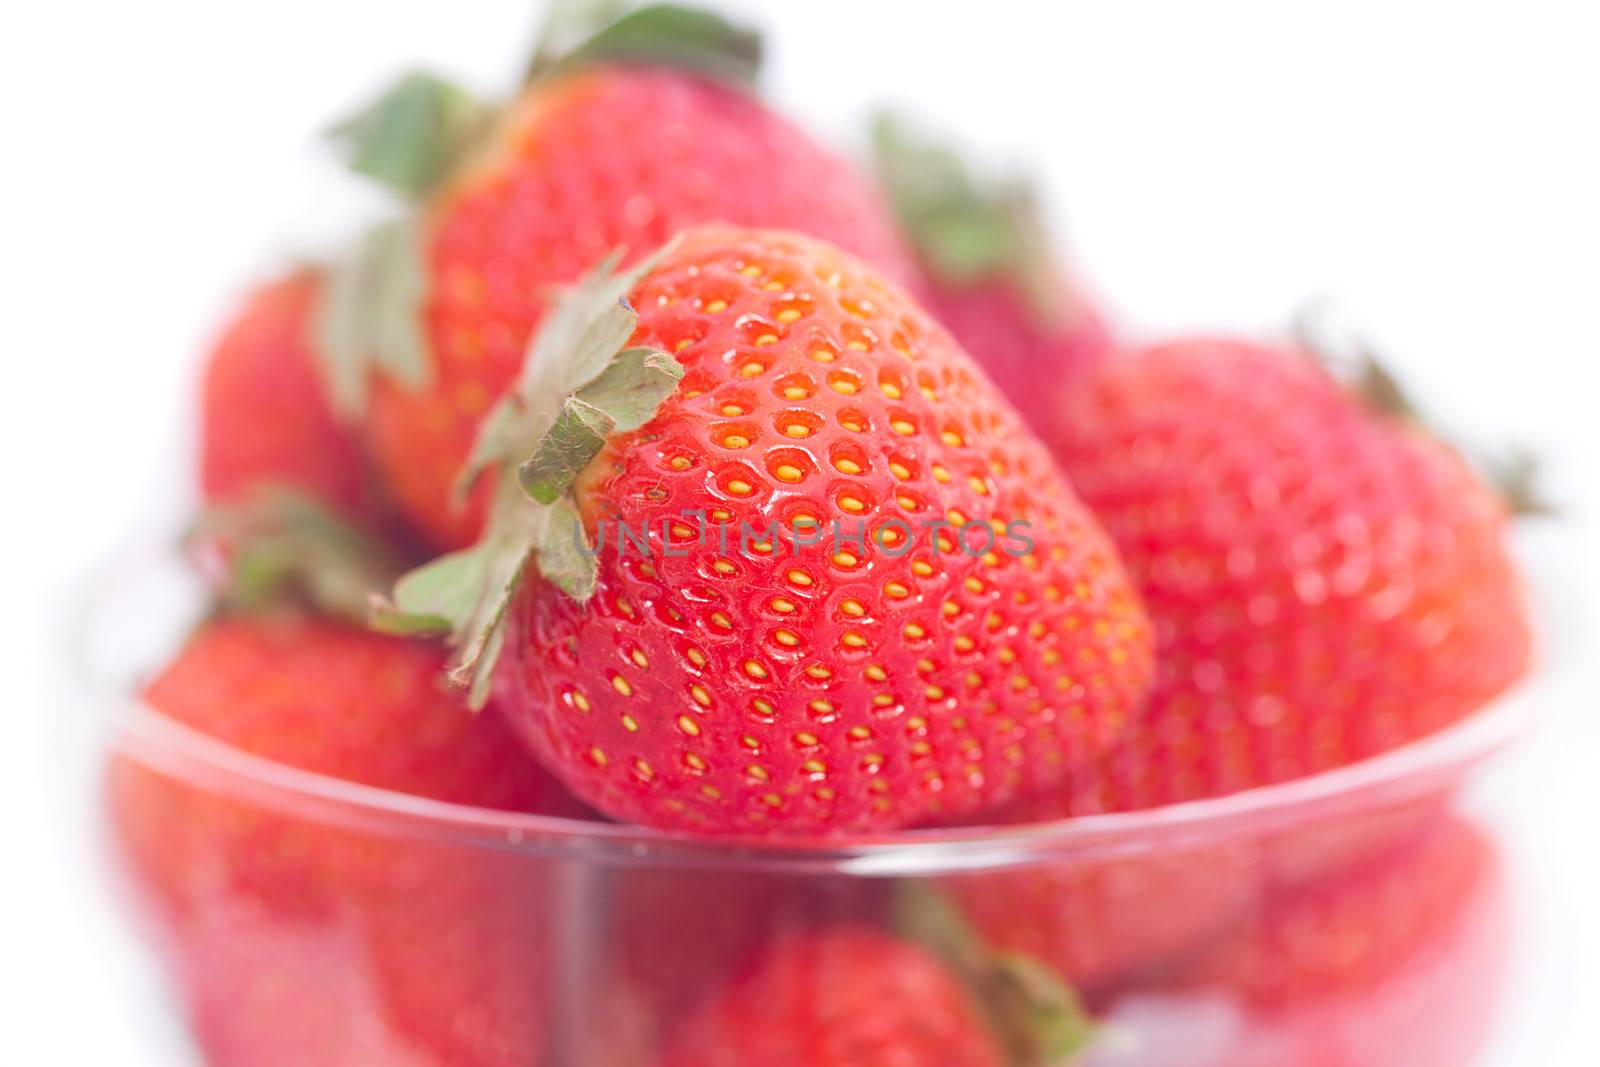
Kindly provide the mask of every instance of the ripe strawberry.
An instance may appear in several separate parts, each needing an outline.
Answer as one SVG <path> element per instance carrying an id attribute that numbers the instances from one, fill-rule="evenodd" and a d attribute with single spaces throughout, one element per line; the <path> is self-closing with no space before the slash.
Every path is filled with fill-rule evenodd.
<path id="1" fill-rule="evenodd" d="M 780 940 L 691 1015 L 660 1064 L 665 1067 L 998 1067 L 1007 1062 L 981 1011 L 957 977 L 937 957 L 915 945 L 866 928 L 843 928 Z"/>
<path id="2" fill-rule="evenodd" d="M 1454 453 L 1414 424 L 1362 401 L 1308 356 L 1235 341 L 1194 339 L 1163 344 L 1108 362 L 1067 400 L 1057 452 L 1074 484 L 1116 541 L 1156 623 L 1158 675 L 1143 727 L 1059 804 L 1068 812 L 1126 809 L 1227 792 L 1297 777 L 1371 756 L 1452 724 L 1509 686 L 1527 667 L 1530 637 L 1519 581 L 1504 544 L 1507 508 Z"/>
<path id="3" fill-rule="evenodd" d="M 449 627 L 463 647 L 460 672 L 481 691 L 499 652 L 494 688 L 514 727 L 578 794 L 616 818 L 714 833 L 834 834 L 905 826 L 938 812 L 967 813 L 1058 783 L 1076 765 L 1106 749 L 1136 710 L 1149 669 L 1146 622 L 1109 543 L 1021 422 L 944 331 L 876 272 L 826 244 L 795 234 L 708 226 L 628 278 L 593 278 L 538 340 L 526 379 L 493 417 L 480 454 L 503 464 L 496 517 L 478 547 L 439 560 L 400 583 L 393 626 Z M 647 530 L 648 552 L 621 540 Z M 638 319 L 615 299 L 624 292 Z"/>
<path id="4" fill-rule="evenodd" d="M 705 67 L 718 70 L 716 48 L 679 48 L 669 61 L 690 53 L 697 69 L 669 68 L 636 33 L 619 45 L 604 34 L 535 80 L 498 116 L 473 153 L 421 201 L 408 270 L 422 274 L 401 284 L 416 290 L 395 313 L 420 316 L 420 335 L 404 343 L 423 354 L 427 370 L 377 376 L 364 424 L 379 471 L 407 518 L 442 549 L 469 545 L 480 531 L 488 495 L 463 508 L 451 492 L 485 414 L 517 376 L 529 343 L 549 308 L 549 297 L 617 247 L 634 260 L 688 225 L 715 221 L 792 228 L 837 242 L 904 279 L 911 269 L 887 210 L 859 174 L 767 108 L 744 88 L 707 76 Z M 734 47 L 750 48 L 749 41 L 735 34 Z"/>
<path id="5" fill-rule="evenodd" d="M 205 366 L 201 412 L 201 487 L 206 501 L 215 504 L 236 502 L 267 486 L 288 487 L 312 497 L 349 518 L 376 520 L 382 511 L 356 433 L 339 422 L 329 404 L 314 353 L 313 323 L 324 281 L 318 272 L 307 268 L 254 290 L 216 343 Z"/>
<path id="6" fill-rule="evenodd" d="M 236 797 L 121 755 L 108 770 L 108 798 L 114 832 L 135 887 L 147 902 L 211 1063 L 223 1065 L 391 1063 L 487 1066 L 535 1063 L 542 1034 L 538 975 L 545 939 L 541 875 L 524 858 L 342 826 L 282 807 L 270 797 Z M 257 756 L 350 781 L 452 802 L 566 814 L 582 810 L 528 759 L 495 715 L 472 716 L 438 682 L 442 659 L 434 649 L 324 621 L 276 615 L 259 619 L 223 619 L 206 624 L 146 692 L 148 703 L 174 721 Z"/>
<path id="7" fill-rule="evenodd" d="M 1044 228 L 1030 189 L 1019 181 L 985 188 L 953 150 L 917 139 L 901 122 L 883 116 L 875 128 L 879 168 L 904 229 L 916 249 L 927 280 L 924 290 L 927 308 L 976 359 L 1037 432 L 1048 438 L 1059 432 L 1064 391 L 1109 351 L 1113 340 L 1104 319 L 1067 277 L 1046 245 Z"/>
<path id="8" fill-rule="evenodd" d="M 1471 825 L 1454 818 L 1440 823 L 1408 847 L 1272 901 L 1233 934 L 1151 982 L 1170 992 L 1136 994 L 1111 1013 L 1112 1024 L 1136 1033 L 1131 1048 L 1143 1051 L 1115 1063 L 1167 1067 L 1453 1067 L 1474 1061 L 1486 1034 L 1505 967 L 1505 905 L 1497 856 L 1491 844 Z"/>

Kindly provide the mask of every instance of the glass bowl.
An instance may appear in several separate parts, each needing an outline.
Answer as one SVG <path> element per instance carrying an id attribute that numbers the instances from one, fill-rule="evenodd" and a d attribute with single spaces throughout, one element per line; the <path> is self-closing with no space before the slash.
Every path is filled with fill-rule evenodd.
<path id="1" fill-rule="evenodd" d="M 172 722 L 128 696 L 139 671 L 182 630 L 159 619 L 187 614 L 195 592 L 166 557 L 122 562 L 93 598 L 83 672 L 109 719 L 103 787 L 106 835 L 131 912 L 154 949 L 205 1062 L 220 1065 L 455 1067 L 780 1067 L 819 1064 L 871 1067 L 1002 1067 L 1056 1062 L 1116 1067 L 1465 1067 L 1488 1038 L 1507 953 L 1503 883 L 1495 845 L 1456 802 L 1475 768 L 1528 724 L 1527 701 L 1515 692 L 1452 729 L 1359 765 L 1220 799 L 1037 825 L 914 831 L 822 845 L 697 839 L 621 825 L 472 808 L 375 789 L 265 761 Z M 1022 1051 L 1020 1033 L 1053 1037 L 1047 1051 Z"/>

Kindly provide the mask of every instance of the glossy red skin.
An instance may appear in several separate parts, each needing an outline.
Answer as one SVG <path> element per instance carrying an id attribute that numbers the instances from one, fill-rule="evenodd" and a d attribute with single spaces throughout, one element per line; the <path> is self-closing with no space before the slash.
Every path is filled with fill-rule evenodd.
<path id="1" fill-rule="evenodd" d="M 233 502 L 264 486 L 284 486 L 305 492 L 347 517 L 378 522 L 383 511 L 356 432 L 339 422 L 328 404 L 314 355 L 312 322 L 322 283 L 318 272 L 307 269 L 266 284 L 249 295 L 216 342 L 205 364 L 201 403 L 200 453 L 202 494 L 208 503 Z"/>
<path id="2" fill-rule="evenodd" d="M 449 492 L 474 440 L 481 417 L 516 375 L 554 289 L 575 281 L 616 248 L 637 260 L 686 226 L 713 221 L 796 229 L 836 242 L 904 280 L 913 270 L 884 205 L 861 175 L 744 92 L 669 70 L 600 67 L 539 85 L 515 104 L 488 150 L 438 196 L 426 213 L 427 296 L 423 315 L 434 370 L 430 384 L 416 391 L 380 380 L 372 401 L 368 429 L 377 466 L 406 517 L 439 548 L 458 548 L 474 540 L 485 512 L 483 493 L 467 508 L 453 507 Z"/>
<path id="3" fill-rule="evenodd" d="M 1109 543 L 1022 422 L 949 337 L 900 290 L 844 253 L 800 235 L 710 227 L 693 233 L 632 295 L 640 317 L 633 343 L 677 352 L 686 377 L 648 426 L 608 447 L 585 474 L 589 524 L 611 524 L 598 558 L 599 590 L 586 606 L 535 580 L 513 602 L 495 690 L 513 726 L 577 794 L 619 820 L 705 832 L 811 836 L 891 829 L 944 813 L 972 812 L 1060 782 L 1071 769 L 1103 751 L 1129 726 L 1150 669 L 1146 622 Z M 1030 521 L 1034 550 L 997 536 L 986 556 L 970 555 L 911 524 L 958 513 L 966 521 Z M 818 522 L 819 543 L 761 553 L 756 532 L 741 552 L 738 530 Z M 831 537 L 833 521 L 868 523 L 902 539 L 861 548 Z M 619 546 L 616 522 L 651 530 L 651 559 Z M 687 508 L 712 516 L 703 541 Z M 660 540 L 668 523 L 682 523 L 665 555 Z M 968 538 L 974 553 L 990 545 L 976 530 Z"/>
<path id="4" fill-rule="evenodd" d="M 1365 758 L 1451 725 L 1509 687 L 1527 668 L 1531 639 L 1520 583 L 1505 547 L 1506 507 L 1456 455 L 1418 429 L 1371 409 L 1334 381 L 1309 356 L 1236 341 L 1195 339 L 1164 344 L 1108 361 L 1069 396 L 1056 450 L 1074 485 L 1116 541 L 1149 609 L 1157 636 L 1157 677 L 1142 728 L 1057 803 L 1067 814 L 1139 808 L 1291 779 Z"/>
<path id="5" fill-rule="evenodd" d="M 781 940 L 686 1020 L 660 1067 L 1002 1067 L 1006 1060 L 959 980 L 924 949 L 868 928 L 847 928 Z"/>
<path id="6" fill-rule="evenodd" d="M 1110 1022 L 1134 1032 L 1133 1056 L 1104 1058 L 1108 1067 L 1407 1067 L 1456 1067 L 1476 1061 L 1492 1021 L 1507 962 L 1506 905 L 1499 859 L 1491 843 L 1469 824 L 1449 819 L 1403 850 L 1270 900 L 1249 923 L 1110 1009 Z"/>
<path id="7" fill-rule="evenodd" d="M 1062 285 L 1060 297 L 1048 314 L 1033 306 L 1025 294 L 1007 278 L 995 278 L 968 285 L 932 282 L 927 287 L 927 308 L 974 358 L 1041 437 L 1054 440 L 1062 431 L 1063 397 L 1077 380 L 1110 352 L 1114 337 L 1101 315 L 1070 287 Z"/>
<path id="8" fill-rule="evenodd" d="M 548 934 L 542 871 L 524 857 L 351 829 L 219 794 L 119 756 L 108 769 L 107 792 L 114 841 L 188 1007 L 195 1034 L 210 1063 L 224 1067 L 379 1063 L 416 1067 L 513 1067 L 537 1063 L 543 1034 L 540 973 Z M 441 684 L 439 650 L 326 622 L 285 619 L 208 622 L 146 692 L 150 704 L 170 717 L 254 754 L 349 780 L 439 799 L 517 810 L 572 814 L 582 810 L 530 761 L 492 713 L 475 718 Z"/>

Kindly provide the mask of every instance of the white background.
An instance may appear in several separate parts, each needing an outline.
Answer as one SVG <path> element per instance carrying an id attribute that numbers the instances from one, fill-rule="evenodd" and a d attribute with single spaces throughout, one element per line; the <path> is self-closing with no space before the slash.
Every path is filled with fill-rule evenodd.
<path id="1" fill-rule="evenodd" d="M 768 84 L 776 100 L 822 133 L 849 145 L 866 104 L 894 100 L 965 136 L 969 146 L 1034 169 L 1087 275 L 1141 334 L 1197 327 L 1275 331 L 1308 295 L 1335 293 L 1386 343 L 1406 377 L 1450 426 L 1479 440 L 1519 439 L 1541 448 L 1568 518 L 1523 538 L 1547 629 L 1546 730 L 1501 764 L 1478 799 L 1507 832 L 1522 901 L 1522 956 L 1496 1065 L 1600 1063 L 1600 873 L 1595 856 L 1600 773 L 1596 654 L 1600 407 L 1600 25 L 1583 3 L 1362 3 L 872 4 L 859 1 L 726 5 L 755 12 L 775 32 Z M 533 1 L 398 3 L 393 0 L 91 3 L 8 4 L 0 22 L 0 426 L 5 486 L 0 740 L 0 1001 L 7 1063 L 136 1065 L 182 1062 L 140 956 L 129 948 L 83 853 L 88 735 L 62 680 L 62 632 L 70 590 L 109 547 L 173 514 L 187 491 L 185 443 L 195 356 L 232 292 L 287 257 L 322 246 L 374 198 L 341 181 L 312 136 L 401 65 L 419 59 L 491 91 L 511 83 L 536 17 Z"/>

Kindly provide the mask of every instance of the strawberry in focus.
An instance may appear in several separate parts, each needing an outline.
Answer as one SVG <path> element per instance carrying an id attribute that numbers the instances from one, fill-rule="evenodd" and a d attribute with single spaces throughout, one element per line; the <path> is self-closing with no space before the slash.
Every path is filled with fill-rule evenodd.
<path id="1" fill-rule="evenodd" d="M 459 673 L 481 691 L 491 677 L 499 706 L 536 754 L 579 795 L 617 819 L 711 833 L 818 835 L 890 829 L 942 812 L 971 812 L 1059 784 L 1073 768 L 1105 750 L 1133 721 L 1150 667 L 1146 620 L 1109 543 L 1026 427 L 943 329 L 876 271 L 824 243 L 795 234 L 709 226 L 620 280 L 598 272 L 530 355 L 528 382 L 509 398 L 481 449 L 500 467 L 499 509 L 480 545 L 437 561 L 401 582 L 389 626 L 451 629 L 461 650 Z M 586 299 L 599 315 L 629 317 L 600 327 L 580 311 Z M 603 331 L 604 351 L 583 347 Z M 637 316 L 615 302 L 625 292 Z"/>
<path id="2" fill-rule="evenodd" d="M 547 935 L 538 873 L 518 858 L 338 827 L 273 805 L 217 793 L 121 755 L 108 768 L 107 792 L 114 837 L 179 979 L 209 1062 L 227 1067 L 368 1062 L 484 1067 L 536 1063 L 541 1033 L 538 964 Z M 344 780 L 446 801 L 522 811 L 577 815 L 582 809 L 526 756 L 496 715 L 472 716 L 440 682 L 441 655 L 429 646 L 368 633 L 339 623 L 284 614 L 254 619 L 226 618 L 207 623 L 145 693 L 149 705 L 175 722 L 259 757 Z"/>
<path id="3" fill-rule="evenodd" d="M 495 119 L 470 152 L 421 198 L 415 232 L 413 299 L 385 311 L 409 319 L 427 370 L 411 377 L 377 374 L 363 424 L 381 479 L 416 529 L 442 549 L 471 544 L 481 529 L 487 498 L 481 494 L 466 506 L 451 493 L 485 415 L 516 377 L 554 294 L 616 248 L 637 259 L 689 224 L 712 222 L 791 228 L 836 242 L 904 280 L 912 270 L 887 209 L 861 175 L 762 104 L 745 86 L 729 81 L 699 46 L 689 49 L 698 60 L 685 66 L 678 52 L 656 58 L 634 36 L 611 62 L 605 33 L 539 75 Z M 754 47 L 743 35 L 723 25 L 721 43 L 731 49 Z"/>
<path id="4" fill-rule="evenodd" d="M 1506 549 L 1507 505 L 1461 458 L 1407 417 L 1378 408 L 1340 383 L 1309 355 L 1230 340 L 1190 339 L 1159 345 L 1106 362 L 1068 398 L 1056 451 L 1074 485 L 1115 540 L 1154 620 L 1158 650 L 1156 680 L 1142 727 L 1120 749 L 1055 801 L 1055 815 L 1146 807 L 1301 777 L 1381 753 L 1458 721 L 1510 686 L 1527 669 L 1531 637 L 1520 582 Z"/>
<path id="5" fill-rule="evenodd" d="M 1109 352 L 1113 338 L 1103 318 L 1063 270 L 1046 244 L 1045 229 L 1031 191 L 1020 181 L 986 186 L 977 180 L 953 150 L 917 138 L 903 122 L 884 115 L 874 126 L 879 170 L 902 225 L 916 251 L 926 280 L 922 290 L 928 309 L 985 370 L 1036 431 L 1048 439 L 1060 432 L 1061 399 L 1077 379 Z"/>

